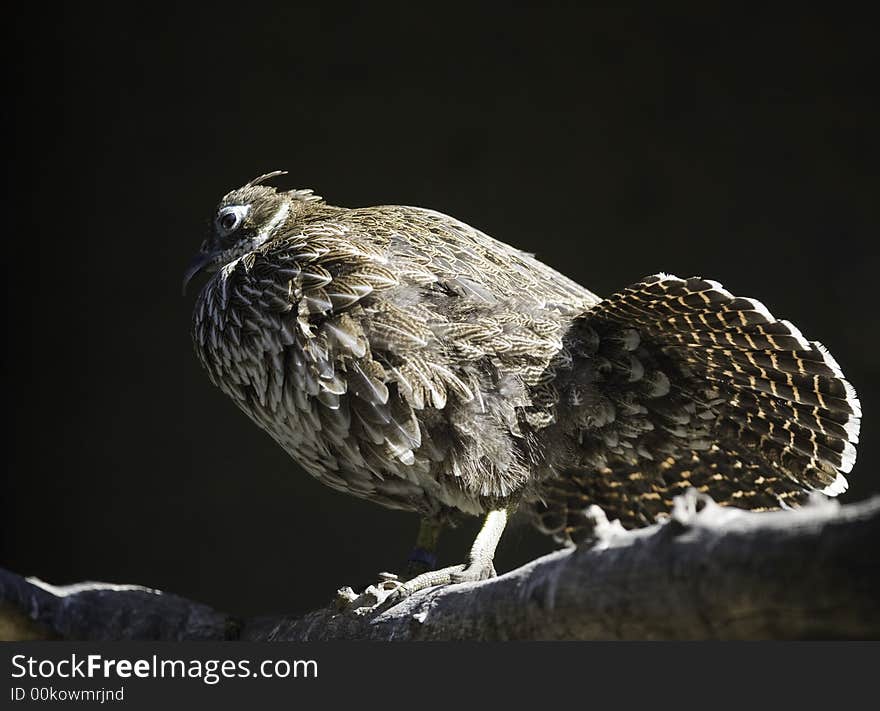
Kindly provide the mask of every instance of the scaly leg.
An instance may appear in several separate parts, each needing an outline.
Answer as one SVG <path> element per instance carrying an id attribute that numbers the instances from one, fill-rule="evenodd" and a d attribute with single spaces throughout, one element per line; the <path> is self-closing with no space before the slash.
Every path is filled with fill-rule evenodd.
<path id="1" fill-rule="evenodd" d="M 429 571 L 415 577 L 400 586 L 395 592 L 404 597 L 423 589 L 433 586 L 482 580 L 494 577 L 496 573 L 493 564 L 493 560 L 496 548 L 507 522 L 508 514 L 506 509 L 493 510 L 487 515 L 483 525 L 475 540 L 470 552 L 467 564 L 453 566 L 439 570 Z"/>

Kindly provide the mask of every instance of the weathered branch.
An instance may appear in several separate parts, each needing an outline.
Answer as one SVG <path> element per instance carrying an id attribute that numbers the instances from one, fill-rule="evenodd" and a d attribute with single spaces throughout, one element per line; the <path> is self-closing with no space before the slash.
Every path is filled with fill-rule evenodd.
<path id="1" fill-rule="evenodd" d="M 692 492 L 677 499 L 675 511 L 667 523 L 636 531 L 625 531 L 596 512 L 596 544 L 553 553 L 493 580 L 426 590 L 389 608 L 385 600 L 393 583 L 373 586 L 358 597 L 344 588 L 334 604 L 300 618 L 266 618 L 240 621 L 183 598 L 138 587 L 88 584 L 58 588 L 0 571 L 0 638 L 145 639 L 181 640 L 185 639 L 304 640 L 363 639 L 377 640 L 630 639 L 880 638 L 880 498 L 845 506 L 823 500 L 797 511 L 754 513 L 722 507 Z"/>

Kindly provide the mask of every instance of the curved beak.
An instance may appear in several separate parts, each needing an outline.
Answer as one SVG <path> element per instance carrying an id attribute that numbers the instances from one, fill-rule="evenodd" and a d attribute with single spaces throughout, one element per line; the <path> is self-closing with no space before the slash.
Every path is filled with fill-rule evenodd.
<path id="1" fill-rule="evenodd" d="M 192 279 L 206 267 L 213 262 L 215 255 L 210 252 L 200 252 L 192 260 L 186 270 L 183 278 L 182 287 L 182 292 L 185 296 L 188 285 Z"/>

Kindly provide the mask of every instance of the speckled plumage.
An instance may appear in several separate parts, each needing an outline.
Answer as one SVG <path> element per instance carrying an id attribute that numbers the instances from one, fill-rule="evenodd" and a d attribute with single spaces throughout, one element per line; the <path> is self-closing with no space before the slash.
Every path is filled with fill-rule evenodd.
<path id="1" fill-rule="evenodd" d="M 670 508 L 672 496 L 693 484 L 723 502 L 755 509 L 796 503 L 811 488 L 838 494 L 854 461 L 860 411 L 855 394 L 826 350 L 752 300 L 735 298 L 713 281 L 654 276 L 603 300 L 530 256 L 447 216 L 420 208 L 389 206 L 349 209 L 330 206 L 307 191 L 282 192 L 260 184 L 262 178 L 226 195 L 195 270 L 216 269 L 198 298 L 192 326 L 196 352 L 213 382 L 311 474 L 330 487 L 388 506 L 441 518 L 458 511 L 473 514 L 518 504 L 542 530 L 564 541 L 578 537 L 580 512 L 594 502 L 628 526 L 643 525 Z M 221 223 L 230 212 L 240 221 L 228 234 Z"/>

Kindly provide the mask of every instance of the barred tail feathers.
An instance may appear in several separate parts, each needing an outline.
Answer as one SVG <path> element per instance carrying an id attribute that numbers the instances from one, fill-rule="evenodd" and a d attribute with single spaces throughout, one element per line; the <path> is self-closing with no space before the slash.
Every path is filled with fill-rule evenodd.
<path id="1" fill-rule="evenodd" d="M 757 510 L 797 506 L 815 489 L 834 497 L 847 489 L 846 477 L 855 463 L 861 412 L 858 398 L 833 357 L 821 344 L 808 341 L 792 323 L 775 319 L 761 302 L 733 296 L 716 282 L 698 278 L 684 280 L 663 274 L 646 278 L 599 303 L 572 328 L 565 357 L 554 383 L 560 395 L 559 420 L 577 444 L 575 457 L 567 453 L 554 465 L 558 475 L 543 481 L 527 510 L 538 529 L 562 542 L 575 541 L 589 528 L 582 512 L 593 503 L 629 528 L 649 524 L 671 509 L 673 497 L 692 486 L 709 494 L 719 503 Z M 594 374 L 586 378 L 594 390 L 584 389 L 584 369 Z"/>
<path id="2" fill-rule="evenodd" d="M 855 390 L 844 377 L 840 366 L 822 344 L 808 341 L 792 323 L 777 319 L 757 300 L 734 296 L 716 282 L 699 278 L 682 279 L 660 273 L 618 292 L 598 305 L 591 316 L 632 327 L 667 354 L 684 372 L 711 385 L 719 393 L 717 436 L 724 444 L 735 443 L 759 453 L 768 464 L 804 486 L 836 495 L 846 490 L 846 476 L 855 464 L 861 409 Z"/>

